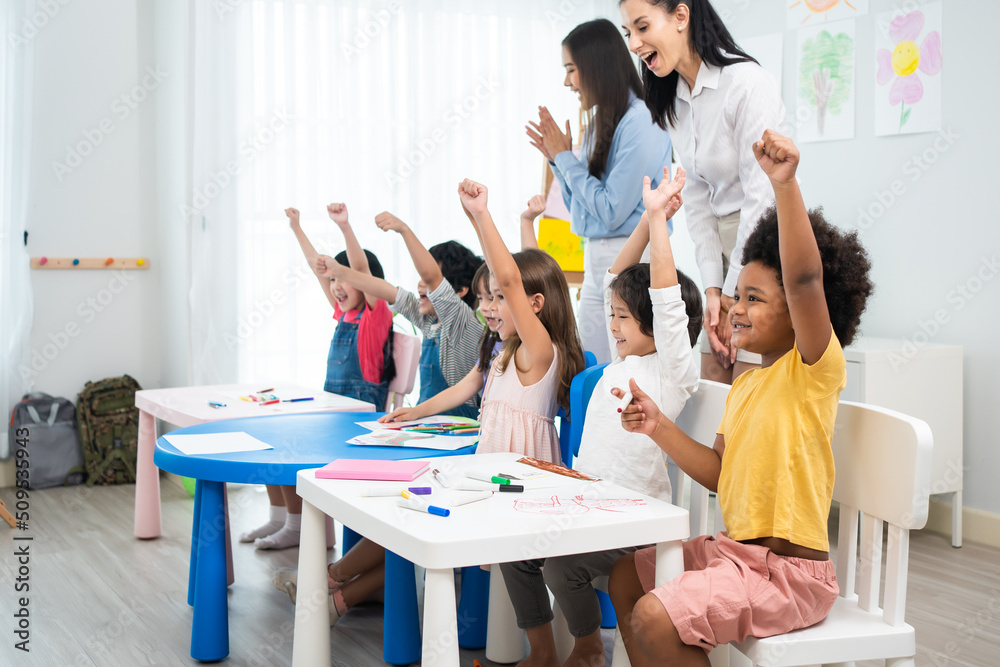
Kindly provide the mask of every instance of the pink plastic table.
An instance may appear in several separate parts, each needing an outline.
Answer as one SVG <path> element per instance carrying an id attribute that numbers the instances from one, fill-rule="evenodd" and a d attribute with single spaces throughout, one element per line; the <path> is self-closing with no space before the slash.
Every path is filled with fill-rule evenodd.
<path id="1" fill-rule="evenodd" d="M 153 461 L 156 438 L 156 419 L 181 427 L 237 418 L 322 412 L 367 412 L 375 410 L 375 406 L 369 403 L 322 391 L 291 385 L 257 384 L 221 385 L 144 390 L 136 392 L 135 403 L 140 412 L 136 477 L 134 535 L 141 539 L 155 538 L 161 534 L 160 494 L 158 470 Z M 276 388 L 277 396 L 291 398 L 312 396 L 315 400 L 296 402 L 283 402 L 265 406 L 240 400 L 237 396 L 250 394 L 266 388 Z M 226 407 L 214 408 L 209 405 L 209 401 L 224 403 Z"/>

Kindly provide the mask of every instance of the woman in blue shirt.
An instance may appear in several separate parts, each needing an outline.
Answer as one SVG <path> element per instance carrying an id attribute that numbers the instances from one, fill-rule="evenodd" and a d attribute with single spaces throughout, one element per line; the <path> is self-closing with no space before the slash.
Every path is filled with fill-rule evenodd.
<path id="1" fill-rule="evenodd" d="M 655 124 L 644 102 L 642 83 L 625 43 L 615 25 L 604 18 L 576 26 L 562 42 L 566 78 L 564 84 L 577 94 L 589 117 L 579 157 L 573 155 L 569 121 L 563 132 L 545 107 L 539 107 L 539 122 L 529 122 L 527 132 L 532 144 L 547 158 L 560 185 L 564 201 L 571 214 L 571 231 L 585 239 L 585 272 L 579 307 L 578 322 L 584 348 L 596 354 L 599 363 L 609 362 L 608 334 L 609 314 L 604 312 L 602 279 L 637 224 L 644 210 L 641 194 L 644 176 L 649 176 L 655 189 L 663 175 L 663 166 L 671 164 L 671 142 L 666 131 Z"/>

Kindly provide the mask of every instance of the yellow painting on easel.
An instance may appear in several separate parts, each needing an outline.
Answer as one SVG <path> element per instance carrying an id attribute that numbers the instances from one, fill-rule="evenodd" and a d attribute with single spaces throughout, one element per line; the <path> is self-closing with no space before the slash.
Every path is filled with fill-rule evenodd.
<path id="1" fill-rule="evenodd" d="M 539 248 L 552 256 L 557 262 L 563 271 L 578 272 L 584 271 L 584 239 L 570 232 L 570 221 L 549 218 L 543 218 L 539 220 L 538 237 Z"/>

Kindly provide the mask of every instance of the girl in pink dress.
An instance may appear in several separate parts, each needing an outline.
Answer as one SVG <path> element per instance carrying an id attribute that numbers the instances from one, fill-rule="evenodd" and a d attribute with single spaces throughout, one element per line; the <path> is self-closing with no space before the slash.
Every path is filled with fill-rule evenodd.
<path id="1" fill-rule="evenodd" d="M 572 378 L 584 368 L 584 359 L 564 274 L 553 258 L 542 251 L 530 249 L 511 255 L 499 234 L 487 209 L 487 187 L 466 179 L 459 187 L 460 200 L 479 236 L 490 270 L 491 311 L 503 344 L 490 369 L 480 416 L 481 438 L 476 453 L 513 452 L 557 463 L 561 462 L 558 438 L 553 424 L 559 406 L 569 409 L 569 391 Z"/>

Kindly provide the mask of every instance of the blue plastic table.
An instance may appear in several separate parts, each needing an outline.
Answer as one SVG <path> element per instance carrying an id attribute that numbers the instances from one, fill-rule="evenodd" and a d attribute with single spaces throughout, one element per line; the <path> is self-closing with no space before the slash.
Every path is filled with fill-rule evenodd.
<path id="1" fill-rule="evenodd" d="M 270 450 L 191 456 L 181 453 L 161 436 L 156 443 L 154 463 L 160 469 L 197 480 L 194 509 L 189 576 L 188 603 L 193 606 L 191 657 L 203 661 L 222 660 L 229 654 L 224 492 L 225 482 L 257 484 L 295 485 L 298 470 L 321 467 L 338 458 L 360 458 L 378 460 L 398 460 L 472 454 L 476 446 L 450 451 L 415 448 L 352 446 L 345 441 L 368 431 L 354 422 L 376 420 L 381 412 L 297 414 L 237 419 L 206 423 L 173 431 L 170 435 L 244 432 L 272 446 Z M 387 551 L 386 558 L 386 589 L 387 593 L 384 636 L 396 638 L 393 642 L 384 642 L 384 658 L 392 664 L 409 664 L 419 659 L 420 645 L 412 564 Z"/>

